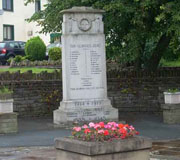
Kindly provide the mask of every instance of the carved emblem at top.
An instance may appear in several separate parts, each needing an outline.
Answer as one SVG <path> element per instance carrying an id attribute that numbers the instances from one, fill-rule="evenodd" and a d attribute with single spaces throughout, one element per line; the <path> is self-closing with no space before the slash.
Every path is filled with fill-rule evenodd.
<path id="1" fill-rule="evenodd" d="M 92 29 L 90 28 L 93 28 L 93 25 L 95 26 L 94 28 L 96 28 L 96 32 L 98 32 L 99 33 L 101 28 L 101 24 L 102 22 L 100 17 L 98 17 L 98 16 L 93 19 L 88 18 L 84 17 L 80 19 L 79 18 L 75 18 L 70 16 L 68 19 L 69 21 L 69 27 L 68 31 L 71 32 L 76 31 L 77 33 L 76 27 L 77 25 L 77 28 L 81 31 L 86 32 Z"/>
<path id="2" fill-rule="evenodd" d="M 84 18 L 80 20 L 78 24 L 79 29 L 85 32 L 91 29 L 92 25 L 92 24 L 91 20 L 87 19 L 88 18 Z"/>

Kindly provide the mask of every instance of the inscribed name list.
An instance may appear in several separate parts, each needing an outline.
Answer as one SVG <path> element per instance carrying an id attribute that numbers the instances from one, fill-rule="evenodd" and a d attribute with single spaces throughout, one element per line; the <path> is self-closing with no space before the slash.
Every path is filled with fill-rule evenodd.
<path id="1" fill-rule="evenodd" d="M 90 43 L 84 42 L 78 44 L 77 42 L 75 43 L 70 43 L 69 49 L 69 69 L 70 81 L 69 85 L 70 89 L 70 97 L 72 97 L 72 99 L 82 99 L 103 98 L 104 86 L 105 85 L 103 81 L 103 68 L 104 64 L 103 63 L 104 57 L 102 51 L 103 53 L 103 47 L 101 43 L 95 42 Z"/>

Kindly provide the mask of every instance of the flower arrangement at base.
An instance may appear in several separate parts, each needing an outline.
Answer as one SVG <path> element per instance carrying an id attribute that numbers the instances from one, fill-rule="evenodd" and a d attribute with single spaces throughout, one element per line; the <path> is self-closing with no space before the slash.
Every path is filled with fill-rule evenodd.
<path id="1" fill-rule="evenodd" d="M 73 128 L 72 135 L 74 139 L 77 139 L 85 141 L 111 141 L 115 139 L 123 139 L 134 136 L 139 134 L 132 125 L 125 124 L 113 122 L 109 122 L 105 124 L 104 122 L 95 123 L 91 122 L 88 125 L 86 124 L 80 127 L 81 126 L 77 126 Z"/>

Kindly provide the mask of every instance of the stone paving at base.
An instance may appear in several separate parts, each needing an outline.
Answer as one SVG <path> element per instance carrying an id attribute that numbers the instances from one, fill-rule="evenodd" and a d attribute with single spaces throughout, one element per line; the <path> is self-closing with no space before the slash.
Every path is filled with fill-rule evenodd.
<path id="1" fill-rule="evenodd" d="M 47 147 L 24 147 L 8 148 L 0 148 L 0 160 L 54 160 L 56 159 L 55 156 L 56 155 L 54 147 L 49 147 L 45 146 Z"/>
<path id="2" fill-rule="evenodd" d="M 50 146 L 45 146 L 47 147 L 24 147 L 6 148 L 0 148 L 0 160 L 56 160 L 56 151 L 54 147 Z M 158 142 L 153 142 L 153 147 L 150 154 L 151 155 L 151 159 L 149 160 L 180 160 L 180 140 L 175 140 L 177 141 Z"/>
<path id="3" fill-rule="evenodd" d="M 0 160 L 55 160 L 56 153 L 54 147 L 54 138 L 67 136 L 71 134 L 71 131 L 68 129 L 56 128 L 53 124 L 52 119 L 19 119 L 19 132 L 16 134 L 0 135 Z M 132 115 L 130 116 L 126 116 L 121 119 L 124 120 L 129 124 L 133 124 L 138 131 L 139 131 L 141 136 L 149 137 L 153 139 L 153 148 L 151 152 L 151 160 L 180 160 L 180 125 L 167 125 L 162 122 L 162 117 L 158 116 L 146 115 Z"/>
<path id="4" fill-rule="evenodd" d="M 153 157 L 163 158 L 162 156 L 166 157 L 166 158 L 162 160 L 180 160 L 180 140 L 171 140 L 173 141 L 159 142 L 153 142 L 153 147 L 151 151 L 152 158 Z M 157 159 L 153 159 L 151 160 L 155 160 Z"/>

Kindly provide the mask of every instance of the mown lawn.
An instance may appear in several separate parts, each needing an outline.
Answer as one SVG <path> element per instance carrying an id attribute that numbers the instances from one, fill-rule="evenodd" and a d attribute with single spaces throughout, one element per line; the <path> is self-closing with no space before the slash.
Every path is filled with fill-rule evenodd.
<path id="1" fill-rule="evenodd" d="M 33 73 L 39 73 L 43 71 L 48 71 L 46 72 L 50 73 L 54 72 L 56 70 L 60 71 L 60 69 L 51 69 L 47 68 L 49 69 L 45 68 L 38 68 L 32 67 L 28 67 L 26 68 L 0 68 L 0 72 L 4 72 L 8 71 L 12 73 L 12 72 L 16 72 L 20 70 L 21 73 L 28 72 L 26 71 L 32 70 Z"/>
<path id="2" fill-rule="evenodd" d="M 176 60 L 178 61 L 163 61 L 161 64 L 162 67 L 180 67 L 180 60 Z"/>

